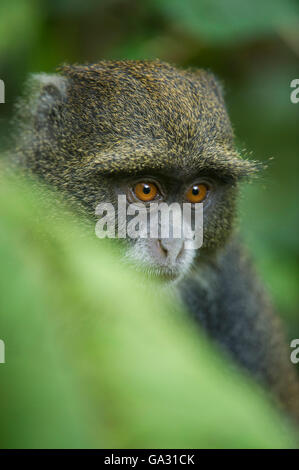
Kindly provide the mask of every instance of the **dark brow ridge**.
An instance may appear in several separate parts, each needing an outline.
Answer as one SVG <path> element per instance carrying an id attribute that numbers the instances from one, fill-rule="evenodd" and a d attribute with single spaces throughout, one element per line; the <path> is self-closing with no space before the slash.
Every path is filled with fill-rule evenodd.
<path id="1" fill-rule="evenodd" d="M 81 170 L 87 175 L 102 174 L 103 176 L 140 175 L 148 173 L 149 174 L 157 172 L 169 176 L 171 173 L 176 174 L 184 173 L 186 176 L 196 174 L 205 174 L 213 176 L 220 180 L 235 181 L 247 178 L 256 174 L 259 170 L 260 165 L 256 162 L 247 160 L 235 155 L 229 156 L 218 156 L 217 159 L 205 158 L 183 163 L 177 160 L 164 162 L 161 157 L 155 158 L 151 155 L 124 157 L 112 155 L 106 155 L 100 158 L 91 159 Z"/>

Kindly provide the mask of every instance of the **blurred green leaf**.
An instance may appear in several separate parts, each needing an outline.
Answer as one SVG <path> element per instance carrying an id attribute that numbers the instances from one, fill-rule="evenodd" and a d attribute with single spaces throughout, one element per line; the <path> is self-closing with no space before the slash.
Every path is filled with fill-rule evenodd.
<path id="1" fill-rule="evenodd" d="M 27 45 L 31 43 L 36 39 L 40 24 L 41 18 L 41 12 L 38 0 L 1 0 L 0 7 L 0 60 L 4 55 L 6 59 L 9 54 L 14 54 L 18 48 L 23 49 L 24 45 Z"/>
<path id="2" fill-rule="evenodd" d="M 202 38 L 211 43 L 219 43 L 244 40 L 254 36 L 263 35 L 270 33 L 284 26 L 297 23 L 299 18 L 299 8 L 298 3 L 294 0 L 228 0 L 224 1 L 220 0 L 154 0 L 157 7 L 168 19 L 172 20 L 174 24 L 183 28 L 189 33 L 197 35 Z"/>

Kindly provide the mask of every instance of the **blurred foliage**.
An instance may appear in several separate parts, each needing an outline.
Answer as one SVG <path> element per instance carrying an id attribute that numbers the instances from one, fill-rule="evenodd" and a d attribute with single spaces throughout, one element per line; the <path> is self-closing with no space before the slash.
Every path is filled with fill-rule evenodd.
<path id="1" fill-rule="evenodd" d="M 68 447 L 141 448 L 293 448 L 297 439 L 293 431 L 272 407 L 269 400 L 260 389 L 226 363 L 191 323 L 189 317 L 160 298 L 158 286 L 146 283 L 119 260 L 118 254 L 106 243 L 80 231 L 74 217 L 65 212 L 58 220 L 53 195 L 23 181 L 5 177 L 0 184 L 0 253 L 1 265 L 0 288 L 0 335 L 6 346 L 6 364 L 0 364 L 1 405 L 0 410 L 0 448 L 63 448 Z"/>
<path id="2" fill-rule="evenodd" d="M 272 32 L 286 24 L 288 26 L 296 23 L 299 13 L 299 8 L 296 2 L 292 0 L 266 0 L 262 1 L 258 0 L 245 1 L 229 0 L 191 0 L 184 2 L 177 0 L 155 0 L 155 4 L 165 15 L 170 20 L 179 25 L 190 33 L 212 44 L 221 45 L 225 42 L 233 42 L 247 40 L 259 36 L 264 36 Z"/>

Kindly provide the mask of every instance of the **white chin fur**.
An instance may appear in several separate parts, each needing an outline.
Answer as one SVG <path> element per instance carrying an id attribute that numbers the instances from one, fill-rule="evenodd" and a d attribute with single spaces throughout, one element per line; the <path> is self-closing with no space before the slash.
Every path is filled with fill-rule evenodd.
<path id="1" fill-rule="evenodd" d="M 182 278 L 190 269 L 194 260 L 196 251 L 191 249 L 185 250 L 182 257 L 175 265 L 159 264 L 155 262 L 153 256 L 151 256 L 150 245 L 148 239 L 137 239 L 133 246 L 127 249 L 125 256 L 125 260 L 132 264 L 140 271 L 142 271 L 149 275 L 154 277 L 169 278 L 169 280 L 177 280 Z"/>

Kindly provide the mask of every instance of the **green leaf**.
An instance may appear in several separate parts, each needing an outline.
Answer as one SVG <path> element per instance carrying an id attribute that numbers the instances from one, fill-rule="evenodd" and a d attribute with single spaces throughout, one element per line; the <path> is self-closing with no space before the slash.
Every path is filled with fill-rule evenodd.
<path id="1" fill-rule="evenodd" d="M 260 36 L 271 33 L 287 25 L 294 25 L 298 22 L 299 14 L 299 8 L 298 3 L 293 0 L 226 0 L 225 2 L 221 0 L 154 0 L 157 9 L 161 12 L 177 26 L 183 28 L 186 32 L 199 37 L 211 43 L 221 43 L 247 39 L 256 36 Z"/>

